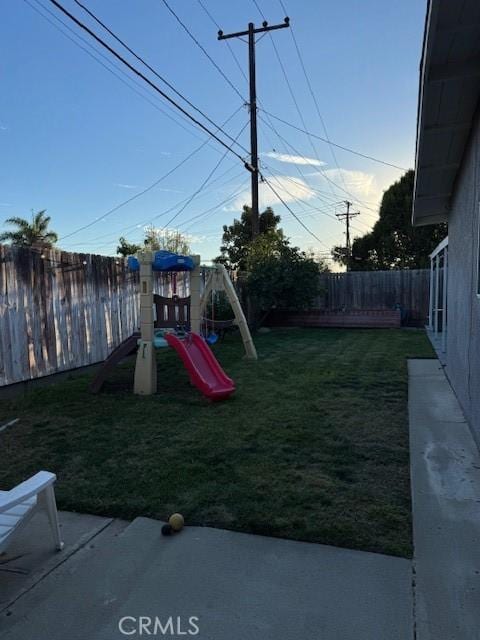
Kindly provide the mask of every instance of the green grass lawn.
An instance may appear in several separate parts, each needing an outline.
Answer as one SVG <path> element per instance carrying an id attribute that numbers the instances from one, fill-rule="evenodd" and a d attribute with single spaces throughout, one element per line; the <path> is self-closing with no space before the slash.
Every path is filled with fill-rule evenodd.
<path id="1" fill-rule="evenodd" d="M 227 401 L 211 405 L 189 383 L 187 375 L 174 351 L 159 350 L 159 394 L 142 398 L 131 394 L 133 361 L 121 366 L 99 396 L 91 396 L 87 389 L 91 376 L 83 376 L 40 388 L 19 399 L 0 402 L 0 422 L 18 417 L 21 422 L 1 433 L 0 487 L 7 489 L 42 468 L 58 474 L 57 497 L 60 509 L 127 518 L 141 515 L 164 519 L 175 510 L 184 513 L 187 524 L 204 525 L 406 556 L 411 554 L 411 531 L 407 407 L 407 357 L 434 357 L 424 332 L 417 330 L 347 330 L 291 329 L 255 336 L 259 357 L 257 364 L 243 360 L 243 347 L 237 337 L 228 338 L 214 349 L 225 370 L 237 383 L 237 392 Z"/>

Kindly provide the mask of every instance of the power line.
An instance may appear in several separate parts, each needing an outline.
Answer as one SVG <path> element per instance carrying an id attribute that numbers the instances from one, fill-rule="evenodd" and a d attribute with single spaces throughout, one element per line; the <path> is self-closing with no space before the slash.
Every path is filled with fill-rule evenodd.
<path id="1" fill-rule="evenodd" d="M 309 206 L 308 202 L 297 196 L 288 191 L 285 186 L 280 184 L 277 176 L 271 174 L 272 176 L 283 190 L 294 200 Z M 335 221 L 337 221 L 337 217 L 331 214 L 331 213 L 323 211 L 320 209 L 316 208 L 317 211 L 322 214 L 325 215 Z M 353 228 L 361 233 L 365 233 L 361 229 L 357 229 L 351 225 L 349 226 Z M 300 222 L 298 216 L 291 211 L 294 217 Z M 268 181 L 262 176 L 263 180 L 268 184 Z M 278 198 L 279 196 L 278 192 L 274 193 Z M 287 206 L 284 200 L 281 200 L 284 205 Z M 314 233 L 307 229 L 311 235 Z M 323 245 L 327 246 L 324 242 Z M 338 255 L 341 254 L 337 251 Z M 286 177 L 284 176 L 278 176 L 281 177 Z M 267 185 L 271 187 L 271 185 Z"/>
<path id="2" fill-rule="evenodd" d="M 194 200 L 189 196 L 183 199 L 168 209 L 154 216 L 150 216 L 149 219 L 141 223 L 137 223 L 133 225 L 128 229 L 124 229 L 124 231 L 131 229 L 135 227 L 137 228 L 149 222 L 151 223 L 161 217 L 174 210 L 178 207 L 184 205 L 188 201 Z M 223 183 L 222 182 L 222 186 L 244 175 L 243 171 L 236 174 Z M 213 184 L 219 180 L 225 175 L 231 171 L 235 167 L 231 167 L 223 173 L 214 180 L 212 180 L 210 184 Z M 198 193 L 195 197 L 196 197 L 200 194 Z"/>
<path id="3" fill-rule="evenodd" d="M 245 81 L 248 82 L 248 79 L 236 55 L 231 46 L 229 40 L 225 41 L 230 53 Z M 217 28 L 217 30 L 221 30 L 220 24 L 216 20 L 205 6 L 202 0 L 196 0 L 202 9 L 211 21 Z"/>
<path id="4" fill-rule="evenodd" d="M 282 178 L 291 182 L 296 186 L 302 188 L 306 191 L 313 191 L 313 192 L 317 191 L 316 189 L 307 183 L 303 185 L 297 182 L 289 176 L 278 174 L 278 176 Z M 323 202 L 329 206 L 335 206 L 341 203 L 336 202 L 334 203 L 329 203 L 325 200 L 323 196 L 315 196 L 318 198 L 323 200 Z M 361 220 L 360 223 L 364 224 L 367 230 L 370 231 L 371 229 L 367 223 L 363 223 Z M 360 233 L 364 233 L 365 231 L 352 226 L 354 229 Z M 302 201 L 299 197 L 298 199 Z"/>
<path id="5" fill-rule="evenodd" d="M 305 129 L 303 129 L 263 109 L 262 110 L 271 117 L 280 122 L 300 132 L 304 133 L 338 148 L 353 154 L 375 162 L 381 164 L 403 171 L 407 171 L 407 169 L 398 165 L 385 161 L 349 148 L 328 140 L 316 134 L 309 132 Z"/>
<path id="6" fill-rule="evenodd" d="M 330 151 L 335 164 L 340 173 L 341 178 L 344 186 L 346 188 L 345 180 L 342 172 L 341 174 L 339 163 L 333 147 L 330 142 L 330 141 L 325 122 L 321 114 L 318 102 L 316 97 L 305 66 L 295 34 L 293 27 L 291 28 L 291 34 L 294 45 L 309 91 L 313 101 L 326 138 L 327 139 Z M 279 4 L 286 15 L 288 15 L 283 0 L 279 0 Z"/>
<path id="7" fill-rule="evenodd" d="M 211 212 L 237 197 L 244 189 L 244 184 L 241 188 L 236 190 L 226 198 L 217 204 L 205 210 L 182 223 L 182 226 L 202 216 Z M 153 218 L 140 224 L 133 225 L 134 227 L 138 227 L 148 222 L 152 223 L 157 218 L 167 214 L 177 208 L 179 204 L 184 204 L 190 197 L 177 203 L 165 211 L 164 211 Z M 113 241 L 113 237 L 112 240 L 104 243 L 103 244 L 93 243 L 95 247 L 97 247 L 101 249 L 110 245 Z M 119 230 L 115 235 L 115 238 L 121 233 L 128 230 L 128 228 Z M 242 174 L 237 174 L 232 179 L 237 178 Z M 105 237 L 111 236 L 111 234 L 107 234 Z M 91 247 L 92 243 L 86 243 Z M 231 179 L 227 181 L 230 182 Z"/>
<path id="8" fill-rule="evenodd" d="M 195 191 L 185 204 L 181 208 L 166 224 L 162 229 L 166 229 L 185 209 L 190 203 L 203 189 L 208 183 L 210 179 L 218 168 L 225 158 L 227 154 L 228 150 L 227 149 L 212 170 L 210 171 L 208 175 L 197 190 Z M 248 121 L 241 129 L 235 138 L 241 137 L 240 136 L 248 125 Z"/>
<path id="9" fill-rule="evenodd" d="M 299 202 L 304 203 L 308 205 L 308 202 L 304 200 L 300 197 L 293 194 L 283 185 L 280 183 L 279 178 L 288 179 L 293 185 L 303 187 L 303 185 L 301 185 L 294 180 L 286 176 L 280 175 L 276 175 L 272 172 L 270 168 L 266 167 L 268 170 L 272 178 L 276 181 L 280 188 L 284 190 L 291 198 Z M 320 209 L 316 209 L 320 212 L 327 216 L 336 221 L 336 219 L 334 215 L 328 212 L 322 211 Z"/>
<path id="10" fill-rule="evenodd" d="M 246 184 L 245 180 L 240 187 L 235 192 L 215 206 L 208 209 L 204 211 L 181 223 L 181 226 L 188 224 L 190 225 L 184 230 L 187 231 L 194 225 L 188 223 L 194 222 L 202 218 L 207 214 L 209 214 L 213 212 L 228 202 L 229 202 L 238 196 L 244 191 Z"/>
<path id="11" fill-rule="evenodd" d="M 263 180 L 279 200 L 306 231 L 315 239 L 321 244 L 325 246 L 329 249 L 328 245 L 323 241 L 312 231 L 305 224 L 289 206 L 285 201 L 266 178 L 262 176 Z"/>
<path id="12" fill-rule="evenodd" d="M 242 76 L 246 83 L 248 82 L 248 78 L 231 45 L 229 39 L 224 40 L 234 61 Z M 198 3 L 210 20 L 217 28 L 219 30 L 221 30 L 221 26 L 211 13 L 205 6 L 202 0 L 197 0 Z M 257 95 L 257 103 L 263 109 L 262 103 Z M 270 142 L 269 137 L 265 134 L 268 141 Z"/>
<path id="13" fill-rule="evenodd" d="M 199 152 L 202 148 L 206 146 L 209 140 L 207 139 L 170 170 L 152 183 L 147 187 L 138 193 L 115 206 L 93 221 L 82 226 L 66 235 L 61 238 L 62 241 L 96 224 L 121 208 L 152 190 L 159 184 L 173 173 Z M 223 123 L 225 124 L 235 116 L 242 107 L 240 107 Z"/>
<path id="14" fill-rule="evenodd" d="M 281 135 L 276 129 L 271 127 L 282 142 L 286 145 L 287 153 L 292 152 L 298 157 L 303 159 L 305 163 L 314 169 L 325 179 L 329 181 L 339 189 L 343 190 L 348 195 L 354 199 L 353 193 L 352 194 L 332 180 L 323 172 L 319 171 L 317 166 L 311 162 L 296 149 L 286 140 Z M 328 202 L 328 198 L 332 200 L 338 205 L 337 197 L 319 189 L 310 184 L 305 175 L 297 164 L 295 164 L 297 171 L 308 187 L 310 189 L 318 194 L 321 199 Z M 266 125 L 270 127 L 270 124 L 268 123 L 260 116 L 260 118 Z M 370 208 L 365 204 L 363 205 L 367 208 Z M 288 175 L 283 177 L 288 179 Z M 376 213 L 375 211 L 371 209 L 372 212 Z M 366 226 L 366 224 L 362 222 Z"/>
<path id="15" fill-rule="evenodd" d="M 276 181 L 279 186 L 294 200 L 309 206 L 309 202 L 290 192 L 284 185 L 280 183 L 278 178 L 286 179 L 296 186 L 304 186 L 299 184 L 294 180 L 286 176 L 278 174 L 276 175 L 272 173 L 271 169 L 269 169 L 270 174 Z M 317 207 L 315 210 L 337 222 L 337 219 L 335 215 L 327 211 L 321 209 Z M 357 228 L 349 225 L 354 229 L 360 233 L 365 233 L 365 231 Z M 370 231 L 369 227 L 366 228 Z"/>
<path id="16" fill-rule="evenodd" d="M 75 45 L 136 94 L 189 134 L 199 139 L 202 139 L 197 134 L 189 129 L 181 122 L 171 115 L 150 98 L 150 94 L 145 94 L 135 88 L 131 83 L 138 86 L 142 91 L 146 89 L 138 82 L 117 66 L 83 37 L 77 33 L 49 9 L 38 0 L 33 1 L 55 19 L 60 24 L 88 47 L 92 50 L 90 51 L 73 38 L 63 29 L 57 24 L 52 21 L 28 0 L 23 0 L 27 5 L 53 27 Z M 112 68 L 111 68 L 96 56 L 103 58 Z M 128 82 L 119 75 L 119 73 L 129 80 Z M 166 107 L 173 110 L 168 104 Z M 113 69 L 119 71 L 117 73 Z"/>
<path id="17" fill-rule="evenodd" d="M 134 229 L 138 229 L 166 215 L 185 203 L 190 199 L 190 196 L 187 197 L 182 199 L 163 211 L 140 222 L 136 222 L 132 224 L 117 230 L 114 232 L 110 232 L 96 238 L 96 240 L 107 238 L 111 238 L 112 242 L 120 234 L 127 233 Z M 222 183 L 222 186 L 244 175 L 244 171 L 242 171 L 229 178 L 226 182 Z M 233 165 L 210 183 L 212 184 L 219 180 L 233 169 L 237 165 Z M 83 242 L 73 246 L 83 245 Z M 105 243 L 99 246 L 106 246 Z"/>
<path id="18" fill-rule="evenodd" d="M 71 13 L 56 0 L 48 0 L 55 6 L 79 27 L 85 31 L 103 47 L 106 49 L 115 57 L 150 86 L 163 97 L 199 127 L 206 132 L 221 145 L 227 149 L 234 155 L 248 168 L 248 166 L 244 159 L 225 142 L 214 133 L 205 125 L 192 115 L 141 72 L 137 69 L 107 43 Z M 215 125 L 220 131 L 221 127 Z M 229 135 L 222 131 L 228 137 Z"/>
<path id="19" fill-rule="evenodd" d="M 299 175 L 308 187 L 310 189 L 321 195 L 320 196 L 323 201 L 328 202 L 326 198 L 332 198 L 332 196 L 312 186 L 307 179 L 305 175 L 296 162 L 294 165 Z M 280 135 L 276 128 L 267 114 L 266 115 L 268 122 L 266 122 L 260 115 L 260 118 L 276 135 L 279 139 L 281 144 L 288 145 L 287 141 Z M 289 155 L 289 150 L 287 146 L 285 146 L 286 154 Z M 274 151 L 274 147 L 270 140 L 270 145 Z M 335 195 L 333 195 L 333 199 L 336 201 Z M 307 160 L 303 156 L 299 156 L 304 158 L 305 162 Z M 323 173 L 322 174 L 323 177 L 327 177 Z M 288 176 L 284 176 L 284 177 L 288 179 Z M 267 166 L 264 163 L 263 166 Z"/>
<path id="20" fill-rule="evenodd" d="M 245 73 L 241 64 L 230 43 L 229 39 L 222 40 L 225 42 L 233 59 L 243 78 L 245 82 L 249 82 L 246 73 Z M 214 17 L 211 12 L 207 9 L 202 0 L 197 0 L 199 5 L 212 23 L 216 26 L 217 30 L 220 31 L 221 27 L 218 21 Z M 273 146 L 270 139 L 268 135 L 264 132 L 265 137 L 271 146 Z M 257 104 L 263 109 L 262 101 L 257 97 Z M 274 129 L 273 123 L 271 123 L 271 128 Z M 266 114 L 266 115 L 268 119 L 268 114 Z"/>
<path id="21" fill-rule="evenodd" d="M 244 80 L 247 82 L 249 81 L 245 72 L 244 71 L 242 66 L 230 43 L 229 39 L 223 40 L 226 44 L 232 57 Z M 196 0 L 209 19 L 216 27 L 219 32 L 221 27 L 218 21 L 214 17 L 211 12 L 207 9 L 202 0 Z M 262 101 L 257 97 L 257 104 L 263 109 Z M 271 144 L 271 142 L 267 134 L 264 132 L 268 142 Z M 273 129 L 273 123 L 272 126 Z"/>
<path id="22" fill-rule="evenodd" d="M 284 191 L 295 201 L 299 202 L 303 204 L 303 211 L 307 211 L 307 215 L 302 216 L 303 221 L 307 217 L 311 217 L 315 214 L 313 212 L 309 214 L 308 212 L 311 208 L 307 202 L 301 198 L 296 196 L 286 189 L 284 185 L 280 184 L 276 176 L 271 175 L 275 180 L 279 186 Z M 330 213 L 322 210 L 318 208 L 314 207 L 314 212 L 316 212 L 326 216 L 337 222 L 336 218 Z M 294 216 L 297 220 L 298 220 L 298 216 Z M 285 220 L 284 216 L 281 220 Z M 325 247 L 327 245 L 324 243 Z M 307 210 L 305 207 L 306 204 Z"/>
<path id="23" fill-rule="evenodd" d="M 187 103 L 191 107 L 205 118 L 212 125 L 218 128 L 218 125 L 181 93 L 141 56 L 139 55 L 130 47 L 88 8 L 79 0 L 73 0 L 79 6 L 123 47 L 167 86 L 179 97 Z M 222 133 L 232 141 L 234 140 L 228 133 L 222 130 Z M 240 145 L 240 146 L 247 154 L 249 151 Z M 239 94 L 241 99 L 243 100 L 242 96 Z"/>
<path id="24" fill-rule="evenodd" d="M 270 40 L 280 67 L 289 92 L 300 120 L 304 128 L 314 154 L 318 161 L 321 162 L 316 148 L 310 135 L 306 130 L 306 125 L 305 121 L 289 79 L 285 67 L 281 58 L 274 40 L 271 36 Z M 253 3 L 264 20 L 265 20 L 265 16 L 257 1 L 258 0 L 252 0 Z M 333 195 L 333 188 L 329 185 L 331 189 Z"/>
<path id="25" fill-rule="evenodd" d="M 161 0 L 165 6 L 188 35 L 191 39 L 196 45 L 203 53 L 227 83 L 231 87 L 244 103 L 246 103 L 245 99 L 237 88 L 228 77 L 208 52 L 204 47 L 193 34 L 190 30 L 168 3 L 167 0 Z"/>
<path id="26" fill-rule="evenodd" d="M 292 149 L 295 154 L 304 159 L 305 163 L 309 166 L 315 171 L 319 173 L 325 180 L 335 186 L 341 190 L 354 200 L 364 205 L 368 209 L 374 213 L 378 213 L 376 211 L 357 198 L 350 192 L 339 185 L 326 175 L 326 173 L 317 166 L 311 162 L 296 149 L 290 142 L 286 141 L 284 137 L 279 134 L 277 129 L 276 133 L 279 137 L 286 145 Z M 269 125 L 260 117 L 267 125 Z"/>

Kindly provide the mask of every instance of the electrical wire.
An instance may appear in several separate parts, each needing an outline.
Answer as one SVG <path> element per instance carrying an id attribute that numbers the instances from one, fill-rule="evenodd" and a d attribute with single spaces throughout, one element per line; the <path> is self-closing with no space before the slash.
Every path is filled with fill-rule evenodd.
<path id="1" fill-rule="evenodd" d="M 224 40 L 235 63 L 243 77 L 248 84 L 248 79 L 234 51 L 229 41 L 230 40 Z M 196 0 L 202 9 L 211 21 L 217 28 L 218 30 L 222 30 L 220 25 L 205 6 L 202 0 Z"/>
<path id="2" fill-rule="evenodd" d="M 212 170 L 209 173 L 197 190 L 195 191 L 185 204 L 181 208 L 166 224 L 163 228 L 164 229 L 168 228 L 171 223 L 181 214 L 190 203 L 204 188 L 208 183 L 214 174 L 225 158 L 227 154 L 228 150 L 224 152 L 224 153 Z M 248 121 L 240 130 L 236 137 L 237 140 L 248 125 L 249 123 Z"/>
<path id="3" fill-rule="evenodd" d="M 294 153 L 305 160 L 305 163 L 322 176 L 325 180 L 338 188 L 348 195 L 353 201 L 361 205 L 376 214 L 378 211 L 371 208 L 350 192 L 339 185 L 325 174 L 319 167 L 312 163 L 295 148 L 290 142 L 286 141 L 284 137 L 280 135 L 277 130 L 277 134 L 284 143 L 293 150 Z M 262 119 L 262 121 L 268 125 L 265 120 Z"/>
<path id="4" fill-rule="evenodd" d="M 271 32 L 269 32 L 270 40 L 276 57 L 282 72 L 284 79 L 298 115 L 306 134 L 313 152 L 319 163 L 321 163 L 318 152 L 309 133 L 306 130 L 306 125 L 303 114 L 300 108 L 286 71 L 286 70 Z M 262 17 L 265 22 L 266 20 L 265 15 L 256 0 L 252 0 L 253 3 Z M 332 194 L 334 194 L 331 184 L 329 184 Z M 323 169 L 321 169 L 322 173 Z"/>
<path id="5" fill-rule="evenodd" d="M 311 191 L 315 192 L 316 190 L 308 184 L 302 184 L 298 182 L 289 176 L 282 174 L 275 174 L 281 178 L 290 182 L 295 186 L 303 189 L 307 192 Z M 322 196 L 316 196 L 329 206 L 333 206 L 338 207 L 341 203 L 343 206 L 344 202 L 328 203 Z M 371 231 L 371 227 L 366 223 L 361 220 L 358 220 L 359 223 L 364 225 L 364 226 L 368 232 Z M 360 233 L 365 233 L 365 230 L 359 229 L 352 225 L 349 225 Z M 269 168 L 270 173 L 273 171 Z M 300 198 L 297 199 L 301 200 Z"/>
<path id="6" fill-rule="evenodd" d="M 116 58 L 157 92 L 182 113 L 235 156 L 248 168 L 246 161 L 223 140 L 214 133 L 205 125 L 187 111 L 177 102 L 170 96 L 161 89 L 145 75 L 131 64 L 128 61 L 88 27 L 71 13 L 56 0 L 48 0 L 55 6 L 79 27 L 85 31 Z M 220 131 L 222 128 L 215 124 Z M 230 136 L 222 131 L 228 137 Z"/>
<path id="7" fill-rule="evenodd" d="M 230 39 L 225 39 L 221 41 L 226 44 L 231 55 L 245 82 L 249 83 L 247 76 L 234 51 L 230 43 Z M 196 0 L 209 19 L 216 27 L 220 32 L 221 28 L 219 23 L 213 16 L 210 11 L 206 8 L 202 0 Z M 261 100 L 257 97 L 257 103 L 263 110 L 263 106 Z M 263 132 L 269 143 L 272 147 L 273 146 L 267 134 Z M 272 126 L 273 129 L 273 123 Z"/>
<path id="8" fill-rule="evenodd" d="M 201 110 L 188 99 L 180 92 L 141 56 L 138 54 L 130 47 L 88 8 L 79 0 L 73 0 L 79 6 L 98 24 L 122 46 L 142 64 L 167 86 L 179 97 L 183 100 L 192 108 L 204 117 L 209 123 L 218 128 L 215 122 L 211 119 Z M 228 133 L 222 130 L 222 133 L 232 141 L 234 140 Z M 248 154 L 248 150 L 243 147 L 241 148 Z M 242 101 L 244 101 L 243 97 L 239 94 Z"/>
<path id="9" fill-rule="evenodd" d="M 212 22 L 220 29 L 220 25 L 202 3 L 202 0 L 196 0 Z M 233 57 L 243 76 L 247 81 L 247 78 L 239 62 L 232 49 L 229 47 Z M 265 17 L 259 6 L 257 2 L 254 3 L 264 19 Z M 270 127 L 274 132 L 278 134 L 274 126 L 270 120 Z M 267 118 L 270 119 L 268 112 L 261 107 Z M 297 170 L 306 182 L 305 177 L 297 166 Z M 286 73 L 280 58 L 279 60 L 282 67 L 283 67 L 284 75 L 286 75 Z M 340 173 L 341 177 L 344 183 L 343 174 Z M 279 58 L 278 50 L 277 52 L 276 50 L 277 58 Z M 275 45 L 272 39 L 272 43 L 275 48 Z M 258 101 L 260 105 L 261 106 L 260 100 Z M 288 84 L 288 78 L 286 78 L 287 82 Z M 318 153 L 317 156 L 318 159 Z"/>
<path id="10" fill-rule="evenodd" d="M 189 222 L 193 220 L 211 212 L 226 204 L 238 196 L 243 190 L 244 186 L 242 185 L 241 189 L 236 189 L 233 193 L 219 203 L 207 209 L 188 220 L 183 223 L 180 227 Z M 101 248 L 109 246 L 113 240 L 112 241 L 103 243 L 101 244 L 95 243 L 95 247 Z M 178 203 L 172 207 L 168 210 L 159 215 L 164 215 L 177 207 Z M 186 198 L 182 203 L 186 201 Z M 187 231 L 188 229 L 183 230 Z M 93 243 L 89 243 L 90 245 Z"/>
<path id="11" fill-rule="evenodd" d="M 271 184 L 267 178 L 263 177 L 263 180 L 271 190 L 274 194 L 285 207 L 297 221 L 312 237 L 329 250 L 330 249 L 326 243 L 317 236 L 297 215 L 279 194 Z"/>
<path id="12" fill-rule="evenodd" d="M 331 144 L 325 122 L 320 111 L 319 105 L 316 97 L 305 66 L 295 34 L 294 25 L 290 25 L 290 32 L 298 58 L 311 96 L 318 116 L 324 132 L 334 163 L 340 174 L 344 187 L 347 187 L 343 174 L 340 170 L 340 168 L 334 148 Z M 285 5 L 283 0 L 279 0 L 279 3 L 285 15 L 288 15 Z"/>
<path id="13" fill-rule="evenodd" d="M 135 229 L 139 229 L 149 224 L 153 224 L 154 221 L 170 213 L 188 201 L 191 196 L 186 197 L 188 198 L 184 198 L 174 204 L 165 210 L 159 213 L 149 217 L 140 222 L 136 222 L 132 224 L 112 232 L 96 237 L 95 241 L 107 238 L 112 242 L 121 234 L 126 233 Z M 219 180 L 238 165 L 233 165 L 210 183 L 213 184 Z M 222 186 L 238 178 L 244 174 L 243 170 L 230 178 L 220 186 Z M 92 242 L 86 241 L 73 246 L 82 246 L 86 244 L 92 245 Z M 106 246 L 106 243 L 104 243 L 97 246 Z M 205 194 L 211 193 L 208 190 Z"/>
<path id="14" fill-rule="evenodd" d="M 183 231 L 188 231 L 193 225 L 189 223 L 198 221 L 200 218 L 204 218 L 205 216 L 210 217 L 208 214 L 212 213 L 222 206 L 226 204 L 232 200 L 240 195 L 244 190 L 248 182 L 246 181 L 232 194 L 227 198 L 220 202 L 219 204 L 204 211 L 183 222 L 180 226 L 183 227 L 184 225 L 189 224 Z"/>
<path id="15" fill-rule="evenodd" d="M 281 184 L 278 178 L 289 179 L 296 187 L 304 185 L 299 185 L 295 180 L 290 179 L 286 176 L 280 175 L 275 175 L 269 170 L 271 176 L 276 182 L 282 190 L 286 192 L 292 199 L 305 205 L 309 206 L 309 202 L 292 193 L 286 188 L 284 184 Z M 330 212 L 317 208 L 315 209 L 321 214 L 325 215 L 333 220 L 338 223 L 338 218 Z M 350 225 L 352 229 L 356 230 L 360 233 L 364 233 L 363 229 L 359 229 L 353 225 Z M 370 228 L 367 229 L 370 230 Z"/>
<path id="16" fill-rule="evenodd" d="M 306 205 L 310 204 L 307 201 L 292 193 L 282 184 L 279 182 L 278 178 L 281 178 L 289 180 L 296 186 L 304 186 L 297 183 L 297 182 L 291 179 L 287 176 L 279 175 L 275 175 L 271 173 L 269 169 L 272 179 L 273 177 L 281 189 L 285 191 L 291 198 Z M 331 213 L 317 208 L 317 211 L 325 215 L 333 220 L 338 223 L 338 218 Z M 365 233 L 365 230 L 360 229 L 355 226 L 351 224 L 350 227 L 360 233 Z M 370 227 L 367 227 L 367 231 L 371 231 Z"/>
<path id="17" fill-rule="evenodd" d="M 193 34 L 190 30 L 168 3 L 167 0 L 161 0 L 167 9 L 173 16 L 190 38 L 203 53 L 222 77 L 245 104 L 247 102 L 238 89 L 232 82 L 204 47 Z"/>
<path id="18" fill-rule="evenodd" d="M 304 160 L 306 165 L 308 164 L 316 169 L 317 167 L 292 147 L 281 135 L 276 129 L 260 117 L 260 118 L 267 126 L 271 128 L 277 136 L 286 146 L 287 155 L 292 152 L 296 155 Z M 319 195 L 323 201 L 328 201 L 328 198 L 332 198 L 331 195 L 311 185 L 306 176 L 300 168 L 298 164 L 295 164 L 294 166 L 302 179 L 308 187 L 310 189 Z M 334 203 L 339 204 L 337 197 L 333 196 Z M 350 197 L 354 198 L 353 194 L 345 190 L 344 190 Z M 327 176 L 323 172 L 319 174 L 328 180 Z M 343 189 L 333 181 L 331 182 L 340 189 Z M 362 221 L 359 222 L 364 225 L 369 229 L 368 225 Z M 367 214 L 373 217 L 373 213 Z M 261 166 L 266 166 L 264 162 Z M 283 177 L 288 179 L 288 175 Z"/>
<path id="19" fill-rule="evenodd" d="M 81 34 L 77 33 L 54 13 L 49 8 L 44 6 L 39 0 L 32 0 L 44 11 L 50 15 L 60 24 L 88 47 L 90 51 L 73 38 L 63 29 L 57 24 L 50 19 L 28 0 L 23 0 L 27 5 L 54 28 L 61 33 L 71 42 L 95 61 L 132 91 L 181 128 L 188 133 L 198 139 L 202 139 L 187 119 L 181 116 L 192 128 L 192 130 L 186 127 L 182 122 L 175 118 L 159 105 L 151 99 L 151 94 L 141 92 L 146 90 L 141 84 L 116 65 L 84 38 Z M 100 60 L 98 56 L 104 59 L 112 68 Z M 140 88 L 139 92 L 131 83 Z M 174 110 L 168 105 L 164 105 L 169 109 Z M 124 75 L 123 79 L 119 74 Z"/>
<path id="20" fill-rule="evenodd" d="M 143 190 L 122 202 L 110 209 L 105 213 L 98 217 L 93 221 L 84 225 L 69 233 L 61 238 L 62 241 L 96 224 L 126 205 L 142 196 L 153 189 L 164 180 L 172 174 L 200 151 L 204 147 L 208 144 L 208 140 L 206 140 L 178 163 L 171 169 L 156 180 Z M 242 107 L 235 109 L 235 112 L 223 123 L 225 124 L 235 116 Z"/>
<path id="21" fill-rule="evenodd" d="M 377 158 L 352 149 L 350 148 L 328 140 L 318 135 L 301 128 L 263 109 L 262 110 L 263 112 L 278 121 L 298 131 L 306 134 L 312 137 L 327 143 L 333 146 L 368 160 L 387 166 L 394 168 L 400 171 L 407 171 L 407 169 L 398 165 Z"/>

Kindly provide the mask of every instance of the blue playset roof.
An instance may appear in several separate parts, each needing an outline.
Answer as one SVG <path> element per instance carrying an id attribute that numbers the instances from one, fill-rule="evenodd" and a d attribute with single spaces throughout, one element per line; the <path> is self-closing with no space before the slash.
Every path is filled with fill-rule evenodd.
<path id="1" fill-rule="evenodd" d="M 176 271 L 190 271 L 194 269 L 194 260 L 189 256 L 179 255 L 169 251 L 161 250 L 154 253 L 152 264 L 152 269 L 155 271 L 169 272 Z M 131 271 L 139 271 L 139 263 L 137 258 L 133 256 L 129 256 L 127 262 L 128 266 Z"/>

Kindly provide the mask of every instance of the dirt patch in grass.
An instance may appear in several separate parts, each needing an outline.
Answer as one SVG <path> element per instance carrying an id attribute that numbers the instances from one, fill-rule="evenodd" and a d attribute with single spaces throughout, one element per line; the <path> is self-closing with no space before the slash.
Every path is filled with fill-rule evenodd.
<path id="1" fill-rule="evenodd" d="M 226 370 L 236 381 L 237 391 L 227 402 L 211 404 L 190 386 L 187 374 L 175 354 L 169 350 L 158 351 L 159 394 L 144 398 L 132 395 L 132 361 L 118 368 L 100 396 L 88 394 L 89 375 L 39 389 L 22 398 L 0 403 L 0 422 L 18 416 L 21 422 L 0 434 L 0 486 L 7 489 L 42 468 L 56 472 L 58 477 L 57 497 L 61 509 L 127 518 L 141 515 L 164 519 L 173 511 L 182 511 L 188 524 L 205 525 L 405 556 L 411 555 L 411 531 L 407 407 L 407 357 L 434 357 L 423 330 L 276 330 L 256 337 L 258 363 L 244 361 L 241 342 L 232 336 L 213 349 Z"/>

